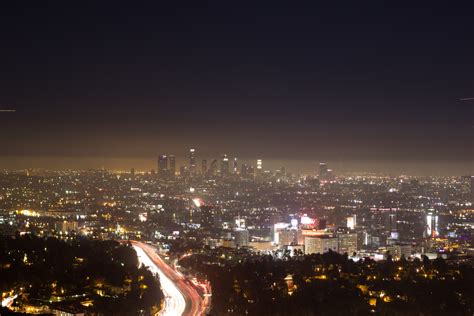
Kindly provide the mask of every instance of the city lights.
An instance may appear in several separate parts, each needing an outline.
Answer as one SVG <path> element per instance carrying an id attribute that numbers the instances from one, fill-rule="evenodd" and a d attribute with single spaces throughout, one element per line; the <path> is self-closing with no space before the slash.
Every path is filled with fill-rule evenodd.
<path id="1" fill-rule="evenodd" d="M 118 2 L 94 1 L 3 1 L 0 5 L 2 43 L 0 81 L 0 315 L 137 315 L 141 316 L 268 315 L 474 315 L 474 200 L 473 147 L 474 2 L 453 1 L 409 2 L 262 2 L 212 1 L 201 3 L 165 1 Z"/>

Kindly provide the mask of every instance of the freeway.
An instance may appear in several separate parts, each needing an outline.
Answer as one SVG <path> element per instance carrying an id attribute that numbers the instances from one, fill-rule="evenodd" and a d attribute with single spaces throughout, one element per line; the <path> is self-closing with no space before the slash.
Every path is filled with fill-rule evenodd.
<path id="1" fill-rule="evenodd" d="M 140 262 L 146 266 L 154 273 L 159 275 L 160 281 L 165 299 L 163 307 L 158 314 L 164 316 L 171 315 L 180 315 L 191 316 L 202 315 L 206 313 L 208 301 L 207 299 L 203 300 L 193 285 L 188 281 L 178 272 L 163 261 L 152 246 L 139 242 L 131 242 L 137 254 Z"/>

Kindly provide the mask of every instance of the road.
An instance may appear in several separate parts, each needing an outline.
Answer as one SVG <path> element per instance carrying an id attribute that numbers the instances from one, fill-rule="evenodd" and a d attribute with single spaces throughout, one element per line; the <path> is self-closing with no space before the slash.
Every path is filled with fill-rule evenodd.
<path id="1" fill-rule="evenodd" d="M 18 296 L 18 294 L 8 297 L 1 301 L 1 306 L 4 307 L 9 307 L 7 308 L 11 307 L 14 301 Z"/>
<path id="2" fill-rule="evenodd" d="M 169 316 L 183 315 L 188 316 L 204 315 L 207 312 L 208 299 L 203 300 L 194 286 L 179 273 L 163 261 L 152 246 L 139 242 L 134 241 L 132 244 L 138 256 L 140 262 L 149 268 L 153 272 L 159 275 L 160 281 L 165 298 L 164 305 L 158 315 Z"/>

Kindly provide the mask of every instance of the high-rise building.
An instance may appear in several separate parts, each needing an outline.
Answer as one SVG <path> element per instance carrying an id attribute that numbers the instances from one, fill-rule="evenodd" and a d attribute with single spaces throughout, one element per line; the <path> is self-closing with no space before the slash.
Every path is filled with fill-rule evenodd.
<path id="1" fill-rule="evenodd" d="M 328 169 L 327 171 L 326 180 L 333 180 L 334 178 L 334 174 L 333 169 Z"/>
<path id="2" fill-rule="evenodd" d="M 321 162 L 319 166 L 319 176 L 320 180 L 327 180 L 328 176 L 328 168 L 326 163 L 322 162 Z"/>
<path id="3" fill-rule="evenodd" d="M 160 155 L 158 159 L 158 173 L 159 177 L 163 178 L 167 177 L 169 173 L 168 164 L 168 156 L 166 155 Z"/>
<path id="4" fill-rule="evenodd" d="M 196 172 L 196 164 L 195 149 L 191 148 L 193 149 L 190 149 L 189 158 L 189 170 L 192 175 L 194 175 Z"/>
<path id="5" fill-rule="evenodd" d="M 238 162 L 236 156 L 233 161 L 233 174 L 238 174 Z"/>
<path id="6" fill-rule="evenodd" d="M 289 224 L 284 222 L 282 222 L 274 224 L 273 229 L 273 242 L 276 244 L 280 244 L 280 232 L 289 228 L 290 225 Z"/>
<path id="7" fill-rule="evenodd" d="M 226 176 L 229 174 L 229 160 L 226 153 L 222 156 L 221 165 L 221 176 L 225 177 Z"/>
<path id="8" fill-rule="evenodd" d="M 202 161 L 201 168 L 201 172 L 204 177 L 207 173 L 207 160 L 203 159 Z"/>
<path id="9" fill-rule="evenodd" d="M 175 157 L 174 155 L 170 155 L 169 158 L 169 174 L 171 177 L 175 177 L 176 173 L 176 162 Z"/>
<path id="10" fill-rule="evenodd" d="M 351 230 L 355 229 L 356 225 L 356 215 L 352 215 L 352 216 L 347 217 L 347 228 L 351 229 Z"/>
<path id="11" fill-rule="evenodd" d="M 358 237 L 357 233 L 349 233 L 345 234 L 340 234 L 336 237 L 338 237 L 338 250 L 341 254 L 346 253 L 351 256 L 354 252 L 356 252 L 358 248 L 358 244 L 357 241 Z"/>
<path id="12" fill-rule="evenodd" d="M 263 163 L 261 159 L 257 159 L 256 173 L 256 177 L 260 178 L 263 174 Z"/>
<path id="13" fill-rule="evenodd" d="M 328 252 L 331 248 L 332 251 L 338 252 L 338 238 L 333 237 L 324 235 L 320 236 L 305 236 L 304 241 L 305 250 L 305 254 L 322 253 Z"/>
<path id="14" fill-rule="evenodd" d="M 425 228 L 424 237 L 429 238 L 436 237 L 439 235 L 438 220 L 438 215 L 432 210 L 430 210 L 426 215 L 426 224 Z"/>

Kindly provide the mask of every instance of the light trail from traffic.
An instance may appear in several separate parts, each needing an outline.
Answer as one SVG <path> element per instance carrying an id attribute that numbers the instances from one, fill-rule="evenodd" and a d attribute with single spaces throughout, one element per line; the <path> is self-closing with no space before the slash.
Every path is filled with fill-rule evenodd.
<path id="1" fill-rule="evenodd" d="M 141 263 L 148 267 L 154 273 L 158 273 L 165 298 L 164 306 L 158 315 L 171 315 L 175 316 L 182 315 L 191 316 L 204 315 L 209 311 L 210 305 L 210 299 L 211 291 L 208 283 L 203 290 L 204 296 L 204 300 L 200 295 L 194 285 L 189 281 L 180 273 L 171 267 L 155 252 L 155 248 L 144 243 L 131 241 Z"/>
<path id="2" fill-rule="evenodd" d="M 11 307 L 11 306 L 16 298 L 18 297 L 17 293 L 16 295 L 5 298 L 1 303 L 1 306 L 4 307 Z"/>
<path id="3" fill-rule="evenodd" d="M 164 305 L 158 314 L 162 316 L 170 316 L 183 315 L 186 308 L 186 302 L 184 297 L 177 287 L 158 267 L 145 252 L 144 250 L 134 243 L 133 246 L 137 254 L 140 263 L 149 268 L 152 273 L 158 274 L 160 281 L 162 290 L 165 297 L 164 301 Z"/>

